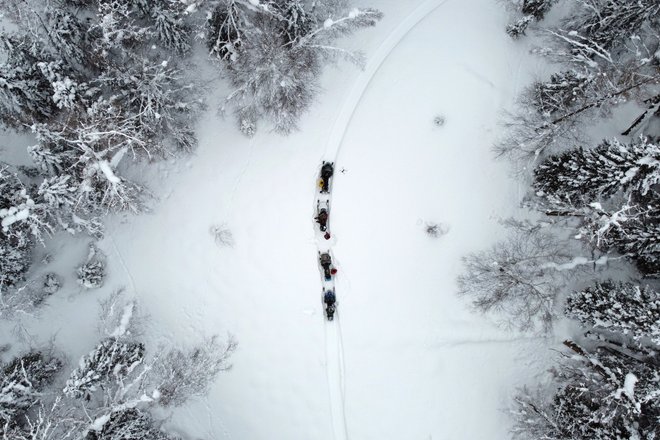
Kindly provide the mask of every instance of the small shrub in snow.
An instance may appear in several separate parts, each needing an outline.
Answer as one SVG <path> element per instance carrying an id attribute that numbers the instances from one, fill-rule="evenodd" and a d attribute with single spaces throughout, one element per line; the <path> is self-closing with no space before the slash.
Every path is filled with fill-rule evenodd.
<path id="1" fill-rule="evenodd" d="M 140 315 L 137 301 L 125 298 L 122 289 L 115 292 L 109 297 L 100 303 L 99 319 L 100 323 L 99 326 L 101 333 L 107 336 L 118 338 L 125 337 L 137 337 L 141 332 L 141 322 L 144 317 Z"/>
<path id="2" fill-rule="evenodd" d="M 61 286 L 61 282 L 57 274 L 53 273 L 49 273 L 45 275 L 43 290 L 46 295 L 51 295 L 55 293 L 59 290 Z"/>
<path id="3" fill-rule="evenodd" d="M 515 22 L 506 26 L 506 32 L 512 39 L 517 39 L 524 35 L 529 25 L 533 21 L 533 17 L 530 15 L 521 18 Z"/>
<path id="4" fill-rule="evenodd" d="M 444 235 L 448 232 L 448 228 L 443 224 L 439 223 L 427 223 L 425 227 L 425 232 L 429 237 L 436 238 Z"/>
<path id="5" fill-rule="evenodd" d="M 168 406 L 177 406 L 183 404 L 189 396 L 201 395 L 206 391 L 209 385 L 217 376 L 220 372 L 229 369 L 228 359 L 237 347 L 237 343 L 231 336 L 224 346 L 218 342 L 216 336 L 205 340 L 202 344 L 189 350 L 172 349 L 162 357 L 158 359 L 154 367 L 156 379 L 156 394 L 161 405 Z"/>
<path id="6" fill-rule="evenodd" d="M 541 21 L 556 0 L 514 0 L 508 2 L 523 15 L 523 16 L 514 23 L 507 26 L 506 31 L 511 37 L 515 39 L 523 35 L 529 24 L 533 21 Z"/>
<path id="7" fill-rule="evenodd" d="M 442 115 L 436 115 L 433 120 L 433 124 L 437 127 L 443 127 L 446 121 L 444 116 Z"/>
<path id="8" fill-rule="evenodd" d="M 86 262 L 77 269 L 77 275 L 78 283 L 87 289 L 98 288 L 102 286 L 105 278 L 105 260 L 103 254 L 92 244 L 90 244 L 88 257 Z"/>
<path id="9" fill-rule="evenodd" d="M 224 225 L 215 225 L 210 228 L 210 232 L 213 237 L 215 242 L 218 246 L 225 247 L 233 247 L 234 243 L 233 235 L 230 229 L 229 229 Z"/>

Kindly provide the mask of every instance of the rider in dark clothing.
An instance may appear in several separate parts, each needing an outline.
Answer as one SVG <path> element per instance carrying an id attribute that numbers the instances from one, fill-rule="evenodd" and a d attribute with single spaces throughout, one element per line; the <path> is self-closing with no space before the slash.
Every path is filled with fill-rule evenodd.
<path id="1" fill-rule="evenodd" d="M 324 276 L 326 280 L 330 280 L 331 278 L 331 266 L 332 262 L 331 257 L 328 253 L 322 253 L 319 258 L 321 267 L 322 267 L 324 272 Z"/>
<path id="2" fill-rule="evenodd" d="M 331 290 L 329 290 L 325 292 L 324 299 L 324 303 L 328 306 L 332 306 L 335 304 L 336 300 L 335 293 Z"/>
<path id="3" fill-rule="evenodd" d="M 321 170 L 321 178 L 322 182 L 321 187 L 321 192 L 327 193 L 329 189 L 329 180 L 333 175 L 334 170 L 332 164 L 328 162 L 324 164 Z"/>
<path id="4" fill-rule="evenodd" d="M 326 231 L 327 227 L 328 215 L 328 213 L 326 209 L 321 209 L 317 216 L 315 218 L 316 222 L 320 225 L 320 230 L 322 231 Z"/>
<path id="5" fill-rule="evenodd" d="M 336 298 L 334 292 L 331 290 L 329 290 L 324 293 L 324 302 L 326 305 L 325 311 L 328 320 L 331 321 L 333 320 L 336 309 Z"/>

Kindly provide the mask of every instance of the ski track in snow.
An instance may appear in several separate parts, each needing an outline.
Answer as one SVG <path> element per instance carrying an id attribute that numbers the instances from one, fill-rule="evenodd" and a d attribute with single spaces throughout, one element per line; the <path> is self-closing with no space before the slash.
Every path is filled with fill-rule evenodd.
<path id="1" fill-rule="evenodd" d="M 327 143 L 323 161 L 335 162 L 335 169 L 341 146 L 353 116 L 371 82 L 385 61 L 407 35 L 424 19 L 449 0 L 427 0 L 419 6 L 405 19 L 394 30 L 377 49 L 358 78 L 345 101 L 340 112 L 335 121 Z M 335 440 L 349 440 L 345 408 L 345 369 L 343 343 L 340 321 L 339 310 L 336 310 L 334 321 L 327 321 L 324 315 L 325 326 L 326 369 L 332 421 L 334 436 Z M 316 242 L 318 252 L 330 252 L 334 267 L 335 259 L 331 252 L 331 241 L 326 242 L 322 234 L 314 224 L 316 232 Z M 332 205 L 332 186 L 326 196 L 315 190 L 314 207 L 315 214 L 318 203 L 323 203 L 327 200 Z M 330 281 L 325 281 L 322 272 L 321 277 L 323 287 L 334 290 L 338 300 L 339 295 L 335 288 L 334 278 Z M 328 221 L 328 231 L 330 231 L 331 217 Z M 327 210 L 331 213 L 331 206 Z"/>

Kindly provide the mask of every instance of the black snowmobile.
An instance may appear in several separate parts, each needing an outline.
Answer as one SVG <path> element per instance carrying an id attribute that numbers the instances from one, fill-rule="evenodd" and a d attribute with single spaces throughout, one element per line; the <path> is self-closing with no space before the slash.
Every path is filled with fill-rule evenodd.
<path id="1" fill-rule="evenodd" d="M 321 201 L 317 201 L 317 214 L 315 220 L 319 225 L 320 231 L 326 232 L 328 228 L 329 210 L 329 201 L 326 200 L 322 206 Z"/>
<path id="2" fill-rule="evenodd" d="M 333 320 L 336 309 L 336 297 L 333 290 L 324 291 L 324 296 L 323 301 L 325 305 L 326 316 L 329 321 Z"/>
<path id="3" fill-rule="evenodd" d="M 328 162 L 324 161 L 321 168 L 319 184 L 321 194 L 322 193 L 329 193 L 330 187 L 330 181 L 334 173 L 334 162 Z"/>
<path id="4" fill-rule="evenodd" d="M 319 262 L 323 270 L 324 277 L 326 281 L 330 281 L 332 277 L 331 266 L 332 268 L 332 259 L 329 253 L 319 253 Z"/>

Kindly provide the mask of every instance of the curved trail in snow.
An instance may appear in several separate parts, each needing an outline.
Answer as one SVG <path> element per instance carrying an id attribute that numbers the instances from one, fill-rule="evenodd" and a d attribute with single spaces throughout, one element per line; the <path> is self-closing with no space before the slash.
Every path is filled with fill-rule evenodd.
<path id="1" fill-rule="evenodd" d="M 408 34 L 424 19 L 449 0 L 427 0 L 417 7 L 409 16 L 405 18 L 383 42 L 374 53 L 347 96 L 335 121 L 327 142 L 323 160 L 330 162 L 336 162 L 349 125 L 371 82 L 387 58 Z M 326 370 L 333 430 L 335 440 L 349 440 L 345 410 L 345 374 L 343 341 L 340 322 L 339 309 L 335 315 L 334 321 L 325 321 Z M 325 241 L 322 234 L 318 232 L 315 223 L 317 251 L 322 252 L 331 252 L 330 243 Z M 319 202 L 323 203 L 332 201 L 332 187 L 326 196 L 316 191 L 314 202 L 314 213 Z M 321 273 L 323 287 L 335 290 L 335 294 L 339 297 L 335 288 L 334 278 L 330 281 L 325 281 Z"/>
<path id="2" fill-rule="evenodd" d="M 407 17 L 402 21 L 378 48 L 370 58 L 365 68 L 359 76 L 345 101 L 339 114 L 335 121 L 327 143 L 324 160 L 335 161 L 337 157 L 349 125 L 368 87 L 386 59 L 405 37 L 411 31 L 424 19 L 449 0 L 427 0 L 420 5 Z"/>

